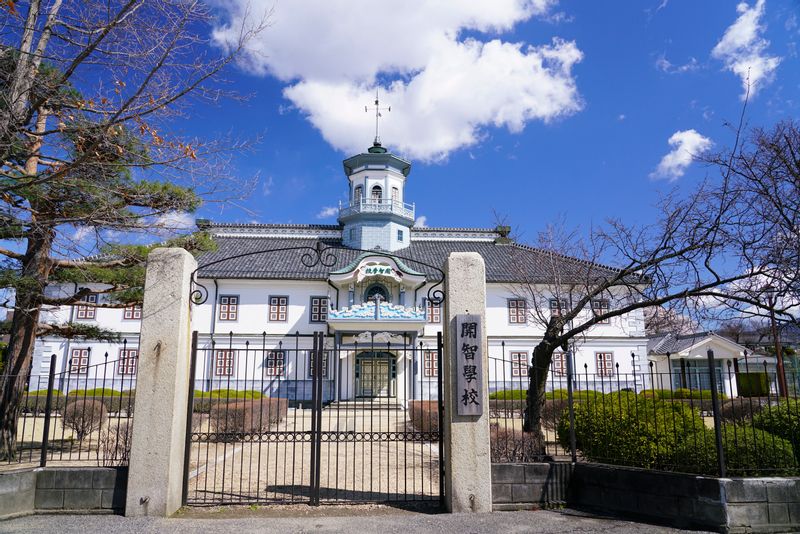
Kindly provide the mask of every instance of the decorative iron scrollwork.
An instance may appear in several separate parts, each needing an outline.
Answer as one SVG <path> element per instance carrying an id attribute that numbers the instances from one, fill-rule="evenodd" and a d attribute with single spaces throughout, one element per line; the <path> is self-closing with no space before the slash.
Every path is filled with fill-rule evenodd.
<path id="1" fill-rule="evenodd" d="M 337 245 L 326 246 L 319 240 L 315 246 L 291 247 L 260 250 L 231 256 L 201 265 L 193 271 L 191 277 L 190 298 L 192 303 L 196 305 L 204 304 L 208 300 L 209 292 L 204 285 L 197 281 L 198 272 L 211 266 L 236 259 L 250 256 L 290 251 L 303 251 L 299 261 L 307 268 L 311 268 L 321 265 L 325 267 L 333 267 L 338 263 L 339 258 L 335 251 L 342 250 L 368 253 L 372 255 L 398 259 L 433 269 L 439 273 L 439 279 L 427 289 L 427 298 L 433 305 L 439 305 L 444 301 L 445 295 L 443 288 L 445 273 L 441 268 L 409 257 L 377 250 L 356 249 Z"/>

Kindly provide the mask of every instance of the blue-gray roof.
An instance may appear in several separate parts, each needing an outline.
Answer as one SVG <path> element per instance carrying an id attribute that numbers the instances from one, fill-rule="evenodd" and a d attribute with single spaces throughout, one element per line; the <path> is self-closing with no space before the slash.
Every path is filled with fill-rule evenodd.
<path id="1" fill-rule="evenodd" d="M 563 281 L 572 280 L 578 282 L 615 274 L 616 269 L 518 244 L 501 244 L 486 240 L 454 239 L 413 239 L 408 247 L 392 254 L 412 269 L 426 275 L 431 280 L 441 277 L 435 266 L 441 268 L 451 252 L 476 252 L 482 256 L 486 264 L 487 282 L 503 283 L 520 282 L 551 282 L 555 266 Z M 315 257 L 308 248 L 342 246 L 340 239 L 316 238 L 217 235 L 215 239 L 219 249 L 199 257 L 201 278 L 256 279 L 291 279 L 326 280 L 330 273 L 350 265 L 363 252 L 351 249 L 332 249 L 327 266 L 321 263 L 308 267 L 303 262 Z M 202 267 L 218 260 L 225 260 L 212 266 Z M 278 249 L 297 249 L 269 252 Z M 429 232 L 437 229 L 425 228 Z"/>

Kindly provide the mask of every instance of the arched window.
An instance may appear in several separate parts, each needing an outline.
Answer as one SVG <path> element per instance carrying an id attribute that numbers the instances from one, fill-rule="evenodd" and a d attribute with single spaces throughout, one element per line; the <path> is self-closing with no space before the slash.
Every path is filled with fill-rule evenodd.
<path id="1" fill-rule="evenodd" d="M 380 284 L 373 284 L 366 289 L 364 301 L 367 302 L 372 302 L 376 295 L 380 295 L 382 302 L 389 302 L 390 298 L 388 290 L 384 286 Z"/>
<path id="2" fill-rule="evenodd" d="M 371 190 L 371 199 L 376 200 L 381 200 L 382 198 L 382 189 L 379 185 L 375 185 Z"/>
<path id="3" fill-rule="evenodd" d="M 362 198 L 363 194 L 363 189 L 361 185 L 354 187 L 354 191 L 353 198 L 354 202 L 360 202 Z"/>

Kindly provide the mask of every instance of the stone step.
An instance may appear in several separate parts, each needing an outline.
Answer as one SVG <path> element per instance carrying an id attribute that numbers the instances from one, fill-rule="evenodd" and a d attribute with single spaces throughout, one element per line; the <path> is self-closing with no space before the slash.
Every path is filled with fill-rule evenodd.
<path id="1" fill-rule="evenodd" d="M 375 399 L 373 400 L 349 400 L 335 401 L 327 405 L 326 409 L 331 410 L 365 410 L 400 411 L 404 410 L 404 406 L 393 399 Z"/>

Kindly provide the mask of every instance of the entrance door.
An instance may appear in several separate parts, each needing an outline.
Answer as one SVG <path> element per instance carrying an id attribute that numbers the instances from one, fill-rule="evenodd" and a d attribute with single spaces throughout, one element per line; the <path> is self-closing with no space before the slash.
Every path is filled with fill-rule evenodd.
<path id="1" fill-rule="evenodd" d="M 371 359 L 363 359 L 360 363 L 360 375 L 358 397 L 384 397 L 389 396 L 389 366 L 387 361 L 378 361 Z"/>
<path id="2" fill-rule="evenodd" d="M 357 356 L 355 373 L 356 385 L 356 396 L 364 398 L 391 397 L 396 397 L 396 359 L 394 355 L 388 352 L 367 352 Z"/>

